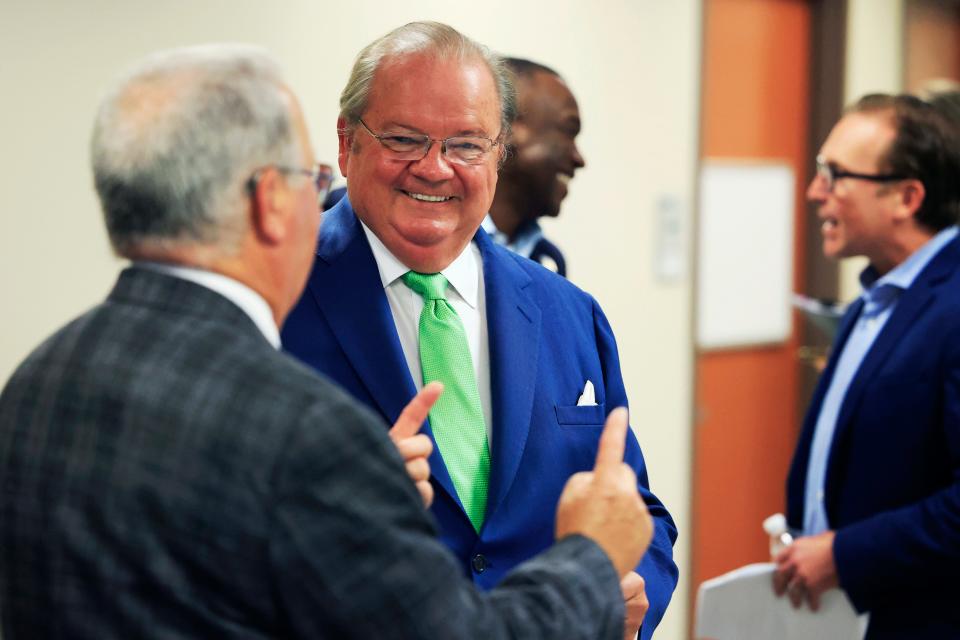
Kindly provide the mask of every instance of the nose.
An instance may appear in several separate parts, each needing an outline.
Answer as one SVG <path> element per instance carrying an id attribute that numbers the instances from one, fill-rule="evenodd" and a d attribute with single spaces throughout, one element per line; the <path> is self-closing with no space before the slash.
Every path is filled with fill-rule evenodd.
<path id="1" fill-rule="evenodd" d="M 574 165 L 575 169 L 583 168 L 585 165 L 585 160 L 578 148 L 574 143 L 572 151 L 572 158 Z"/>
<path id="2" fill-rule="evenodd" d="M 442 151 L 442 143 L 432 142 L 425 156 L 419 160 L 415 161 L 411 161 L 409 169 L 412 174 L 426 181 L 435 182 L 446 180 L 453 177 L 454 172 L 450 162 L 444 155 Z"/>
<path id="3" fill-rule="evenodd" d="M 827 180 L 817 172 L 815 174 L 807 188 L 806 193 L 807 199 L 812 202 L 821 202 L 825 201 L 829 194 L 829 190 L 827 188 Z"/>

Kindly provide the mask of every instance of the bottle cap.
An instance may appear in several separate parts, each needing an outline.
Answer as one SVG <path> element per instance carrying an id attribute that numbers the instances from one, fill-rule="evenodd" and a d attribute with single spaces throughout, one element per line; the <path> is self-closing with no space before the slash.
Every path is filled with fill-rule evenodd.
<path id="1" fill-rule="evenodd" d="M 788 531 L 786 518 L 781 512 L 770 516 L 764 520 L 762 525 L 765 532 L 771 536 L 778 536 Z"/>

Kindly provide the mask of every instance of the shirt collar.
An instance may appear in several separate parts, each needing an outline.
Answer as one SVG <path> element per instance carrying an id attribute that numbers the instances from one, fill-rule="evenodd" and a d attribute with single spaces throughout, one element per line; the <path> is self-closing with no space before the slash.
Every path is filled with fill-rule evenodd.
<path id="1" fill-rule="evenodd" d="M 509 240 L 506 235 L 497 228 L 492 218 L 488 212 L 481 224 L 481 228 L 491 236 L 500 245 L 505 246 L 508 244 Z"/>
<path id="2" fill-rule="evenodd" d="M 274 349 L 279 349 L 281 344 L 279 332 L 274 320 L 273 314 L 266 300 L 258 293 L 246 285 L 222 274 L 193 267 L 146 261 L 136 261 L 133 265 L 189 281 L 216 292 L 232 302 L 247 314 Z"/>
<path id="3" fill-rule="evenodd" d="M 866 268 L 860 273 L 860 280 L 866 296 L 875 288 L 885 285 L 890 285 L 902 290 L 908 289 L 931 260 L 939 253 L 941 249 L 958 235 L 958 226 L 951 226 L 942 230 L 925 243 L 905 260 L 890 271 L 881 277 L 871 265 Z"/>
<path id="4" fill-rule="evenodd" d="M 496 243 L 507 248 L 516 253 L 529 258 L 537 243 L 544 235 L 541 227 L 536 220 L 526 222 L 519 227 L 512 242 L 507 235 L 497 228 L 491 216 L 488 214 L 481 225 L 484 230 L 491 235 Z"/>
<path id="5" fill-rule="evenodd" d="M 471 308 L 476 308 L 478 303 L 478 288 L 479 278 L 478 255 L 474 250 L 472 241 L 464 249 L 461 253 L 453 262 L 440 272 L 446 278 L 448 282 Z M 386 288 L 411 269 L 394 256 L 378 237 L 363 223 L 363 222 L 358 219 L 366 235 L 377 265 L 383 287 Z"/>

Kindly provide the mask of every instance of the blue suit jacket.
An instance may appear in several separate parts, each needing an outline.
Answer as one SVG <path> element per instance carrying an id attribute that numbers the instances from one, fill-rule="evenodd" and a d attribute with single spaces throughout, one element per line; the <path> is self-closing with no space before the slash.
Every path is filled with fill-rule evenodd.
<path id="1" fill-rule="evenodd" d="M 859 611 L 872 612 L 868 638 L 935 638 L 960 637 L 960 377 L 960 237 L 946 245 L 901 296 L 894 311 L 860 366 L 841 407 L 828 463 L 825 490 L 825 507 L 831 528 L 837 531 L 833 551 L 841 585 Z M 842 320 L 833 353 L 808 410 L 787 483 L 788 518 L 792 527 L 802 528 L 806 474 L 815 424 L 840 353 L 863 306 L 858 300 Z"/>
<path id="2" fill-rule="evenodd" d="M 429 462 L 436 494 L 432 510 L 439 524 L 441 536 L 479 586 L 490 589 L 515 565 L 547 548 L 553 541 L 557 499 L 570 474 L 592 468 L 599 436 L 607 411 L 627 403 L 612 329 L 594 299 L 559 276 L 494 244 L 481 229 L 474 238 L 483 260 L 489 345 L 493 425 L 490 480 L 486 520 L 478 536 L 467 519 L 436 446 Z M 282 335 L 285 349 L 333 380 L 392 424 L 415 392 L 372 251 L 347 198 L 324 214 L 315 264 L 305 292 L 285 324 Z M 679 576 L 671 554 L 677 531 L 669 514 L 649 489 L 644 461 L 637 440 L 629 433 L 625 459 L 637 472 L 640 489 L 655 521 L 654 540 L 638 570 L 645 579 L 650 606 L 641 635 L 647 639 L 663 615 Z M 597 406 L 575 406 L 587 379 L 595 384 Z"/>

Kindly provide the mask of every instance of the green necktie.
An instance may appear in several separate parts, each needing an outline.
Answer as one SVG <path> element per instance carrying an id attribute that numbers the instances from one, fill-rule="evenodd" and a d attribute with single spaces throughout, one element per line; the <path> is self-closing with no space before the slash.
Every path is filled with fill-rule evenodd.
<path id="1" fill-rule="evenodd" d="M 442 457 L 468 517 L 477 531 L 482 527 L 486 507 L 490 462 L 486 432 L 472 360 L 465 332 L 460 318 L 444 296 L 448 282 L 442 274 L 423 274 L 411 271 L 402 276 L 404 284 L 424 298 L 424 306 L 419 319 L 419 350 L 424 384 L 437 380 L 443 383 L 444 391 L 430 412 L 430 425 Z"/>

